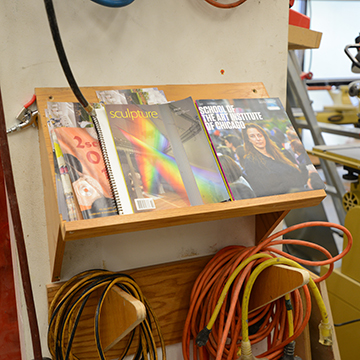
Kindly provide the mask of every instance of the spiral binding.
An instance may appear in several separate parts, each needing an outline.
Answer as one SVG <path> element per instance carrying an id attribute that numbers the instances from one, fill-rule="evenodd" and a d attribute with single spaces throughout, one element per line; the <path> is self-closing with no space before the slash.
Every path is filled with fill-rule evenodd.
<path id="1" fill-rule="evenodd" d="M 117 211 L 119 215 L 123 215 L 124 214 L 123 209 L 121 204 L 121 200 L 115 183 L 115 179 L 113 174 L 111 170 L 110 162 L 106 148 L 106 147 L 102 131 L 98 120 L 95 112 L 94 111 L 91 115 L 92 120 L 98 135 L 99 142 L 105 165 L 106 170 L 110 185 L 113 196 L 114 203 Z"/>

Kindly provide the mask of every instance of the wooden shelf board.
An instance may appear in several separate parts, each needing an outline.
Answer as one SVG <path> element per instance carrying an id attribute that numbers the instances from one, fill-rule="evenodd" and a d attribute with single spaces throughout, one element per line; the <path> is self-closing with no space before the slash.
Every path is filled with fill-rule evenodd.
<path id="1" fill-rule="evenodd" d="M 62 237 L 63 241 L 68 241 L 86 238 L 97 237 L 105 234 L 109 235 L 127 232 L 147 230 L 172 226 L 237 217 L 270 213 L 280 211 L 290 210 L 296 208 L 308 207 L 317 205 L 325 198 L 326 194 L 324 190 L 318 190 L 314 191 L 289 194 L 236 201 L 232 202 L 194 206 L 186 208 L 166 210 L 161 210 L 153 212 L 116 216 L 87 220 L 83 220 L 68 222 L 62 221 Z"/>
<path id="2" fill-rule="evenodd" d="M 173 101 L 182 99 L 190 96 L 195 99 L 226 98 L 260 98 L 269 96 L 262 82 L 250 82 L 252 83 L 202 84 L 150 85 L 138 85 L 107 86 L 85 87 L 81 87 L 81 91 L 89 102 L 99 102 L 95 91 L 138 88 L 147 88 L 156 87 L 160 90 L 164 90 L 167 99 Z M 44 88 L 36 88 L 35 91 L 37 97 L 36 101 L 40 112 L 40 117 L 45 115 L 44 111 L 48 101 L 60 102 L 65 101 L 77 101 L 76 98 L 70 88 L 42 87 Z"/>
<path id="3" fill-rule="evenodd" d="M 289 25 L 288 30 L 288 50 L 305 49 L 314 49 L 319 48 L 322 36 L 322 33 L 318 32 L 305 28 L 292 25 Z"/>

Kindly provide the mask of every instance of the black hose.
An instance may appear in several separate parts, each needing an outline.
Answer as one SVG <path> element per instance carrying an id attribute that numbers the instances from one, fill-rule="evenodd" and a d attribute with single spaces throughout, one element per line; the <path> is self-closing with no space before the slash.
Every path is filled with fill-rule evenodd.
<path id="1" fill-rule="evenodd" d="M 132 3 L 135 0 L 90 0 L 98 4 L 109 7 L 123 7 L 128 5 Z"/>
<path id="2" fill-rule="evenodd" d="M 57 52 L 59 59 L 65 75 L 70 86 L 74 94 L 79 102 L 90 115 L 92 111 L 92 107 L 85 98 L 77 84 L 75 79 L 73 75 L 69 64 L 67 58 L 62 42 L 58 27 L 54 8 L 52 0 L 44 0 L 45 5 L 48 19 L 52 35 Z"/>

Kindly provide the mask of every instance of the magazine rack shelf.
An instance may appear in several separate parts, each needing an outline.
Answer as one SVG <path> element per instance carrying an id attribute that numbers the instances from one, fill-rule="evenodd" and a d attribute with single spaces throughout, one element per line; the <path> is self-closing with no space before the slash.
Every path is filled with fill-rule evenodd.
<path id="1" fill-rule="evenodd" d="M 114 234 L 146 230 L 215 220 L 248 216 L 255 216 L 255 242 L 259 243 L 271 233 L 291 209 L 315 206 L 319 204 L 327 194 L 322 190 L 282 195 L 208 205 L 195 206 L 165 211 L 106 217 L 88 220 L 64 221 L 58 211 L 52 149 L 46 122 L 45 110 L 48 101 L 61 102 L 77 101 L 70 88 L 39 88 L 35 90 L 39 115 L 39 138 L 43 177 L 49 248 L 53 284 L 47 287 L 49 301 L 61 286 L 59 282 L 65 246 L 66 242 Z M 210 257 L 203 257 L 126 271 L 129 275 L 133 276 L 151 303 L 159 319 L 166 345 L 181 342 L 182 328 L 188 309 L 188 295 L 191 291 L 192 285 Z M 155 87 L 164 91 L 168 100 L 179 100 L 190 96 L 194 99 L 207 98 L 250 98 L 269 97 L 263 83 L 238 83 L 234 84 L 173 85 L 145 85 L 149 87 Z M 281 272 L 276 276 L 268 273 L 266 283 L 271 278 L 271 286 L 283 294 L 300 286 L 304 279 L 301 275 L 296 284 Z M 112 87 L 87 87 L 81 89 L 88 102 L 97 101 L 96 90 L 115 89 L 142 88 L 144 85 L 133 85 Z M 97 358 L 83 338 L 80 347 L 87 359 Z M 269 296 L 273 298 L 274 292 L 270 291 Z"/>
<path id="2" fill-rule="evenodd" d="M 256 220 L 256 242 L 260 242 L 264 238 L 270 234 L 291 209 L 318 205 L 326 195 L 323 190 L 267 197 L 223 203 L 197 206 L 178 209 L 137 214 L 106 217 L 88 220 L 64 221 L 58 211 L 53 157 L 50 138 L 46 122 L 45 110 L 48 101 L 61 102 L 77 101 L 70 88 L 39 88 L 35 90 L 39 115 L 39 137 L 44 189 L 50 259 L 53 281 L 59 281 L 64 251 L 66 242 L 75 240 L 114 234 L 152 229 L 215 220 L 254 215 Z M 194 99 L 205 98 L 250 98 L 269 97 L 263 83 L 238 83 L 236 84 L 172 85 L 149 85 L 164 91 L 168 100 L 179 100 L 190 96 Z M 129 86 L 105 87 L 87 87 L 81 89 L 88 102 L 97 102 L 96 90 L 128 88 L 140 88 L 145 86 Z"/>

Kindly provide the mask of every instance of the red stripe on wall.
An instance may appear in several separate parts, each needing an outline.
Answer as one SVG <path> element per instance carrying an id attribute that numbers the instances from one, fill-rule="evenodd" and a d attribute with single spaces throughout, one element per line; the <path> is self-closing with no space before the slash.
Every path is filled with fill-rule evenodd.
<path id="1" fill-rule="evenodd" d="M 15 290 L 11 252 L 9 227 L 4 179 L 3 171 L 0 164 L 0 360 L 21 360 L 21 356 L 19 332 L 17 312 L 16 303 Z"/>

